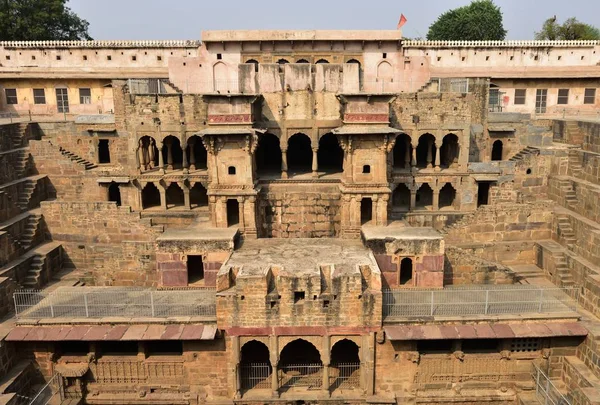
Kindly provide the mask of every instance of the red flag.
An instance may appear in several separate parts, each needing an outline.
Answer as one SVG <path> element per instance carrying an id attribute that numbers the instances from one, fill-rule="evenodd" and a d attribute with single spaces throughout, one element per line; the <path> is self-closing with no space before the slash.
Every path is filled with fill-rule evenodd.
<path id="1" fill-rule="evenodd" d="M 403 15 L 405 14 L 401 14 L 401 16 L 397 26 L 397 29 L 399 29 L 407 22 L 407 18 Z"/>

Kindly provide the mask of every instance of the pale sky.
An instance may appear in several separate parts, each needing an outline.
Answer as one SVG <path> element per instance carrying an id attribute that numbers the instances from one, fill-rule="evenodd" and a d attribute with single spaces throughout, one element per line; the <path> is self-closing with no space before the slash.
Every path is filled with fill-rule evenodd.
<path id="1" fill-rule="evenodd" d="M 402 30 L 405 37 L 425 37 L 429 26 L 441 13 L 451 8 L 468 4 L 470 0 L 298 0 L 129 0 L 69 0 L 69 7 L 90 23 L 90 34 L 95 39 L 200 39 L 201 30 L 234 29 L 395 29 L 401 12 L 409 20 Z M 556 15 L 561 22 L 570 17 L 575 17 L 584 22 L 600 27 L 600 0 L 495 0 L 503 12 L 505 27 L 508 31 L 507 39 L 533 39 L 534 31 L 539 29 L 545 19 Z"/>

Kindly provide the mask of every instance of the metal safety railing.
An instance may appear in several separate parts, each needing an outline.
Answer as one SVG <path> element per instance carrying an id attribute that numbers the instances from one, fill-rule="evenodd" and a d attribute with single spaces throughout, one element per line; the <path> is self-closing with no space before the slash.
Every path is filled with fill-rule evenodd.
<path id="1" fill-rule="evenodd" d="M 129 79 L 128 84 L 129 92 L 132 94 L 149 94 L 153 95 L 160 94 L 166 94 L 170 93 L 168 90 L 169 83 L 168 79 Z"/>
<path id="2" fill-rule="evenodd" d="M 463 316 L 535 313 L 550 313 L 571 312 L 576 310 L 579 287 L 559 288 L 536 287 L 528 285 L 514 286 L 491 285 L 493 286 L 448 287 L 443 289 L 389 289 L 383 291 L 383 318 L 426 316 Z"/>
<path id="3" fill-rule="evenodd" d="M 28 405 L 45 405 L 51 403 L 61 403 L 65 398 L 63 387 L 63 380 L 61 375 L 55 374 L 37 393 L 29 403 L 28 401 Z"/>
<path id="4" fill-rule="evenodd" d="M 244 390 L 257 389 L 267 389 L 271 388 L 271 382 L 272 368 L 270 364 L 266 363 L 240 363 L 241 388 Z"/>
<path id="5" fill-rule="evenodd" d="M 323 364 L 290 364 L 288 365 L 281 365 L 278 369 L 278 375 L 279 387 L 285 389 L 296 387 L 321 388 L 323 381 Z"/>
<path id="6" fill-rule="evenodd" d="M 533 367 L 532 373 L 535 383 L 536 391 L 535 389 L 536 398 L 542 405 L 572 405 L 572 402 L 563 395 L 553 383 L 550 379 L 537 365 L 533 364 L 532 369 Z"/>
<path id="7" fill-rule="evenodd" d="M 360 388 L 360 363 L 332 363 L 329 370 L 330 386 L 330 390 L 334 390 L 339 388 L 343 389 L 356 388 Z"/>
<path id="8" fill-rule="evenodd" d="M 159 290 L 113 287 L 62 287 L 52 292 L 47 292 L 36 290 L 16 290 L 13 295 L 16 317 L 20 319 L 35 319 L 72 317 L 83 318 L 121 317 L 159 317 L 182 316 L 216 316 L 216 296 L 214 288 L 210 288 L 187 290 Z"/>

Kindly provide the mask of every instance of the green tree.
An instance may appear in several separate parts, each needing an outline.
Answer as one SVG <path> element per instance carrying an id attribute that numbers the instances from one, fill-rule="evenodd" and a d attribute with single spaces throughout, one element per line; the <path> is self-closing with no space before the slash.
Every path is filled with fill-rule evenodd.
<path id="1" fill-rule="evenodd" d="M 450 10 L 442 14 L 430 27 L 427 36 L 427 40 L 504 40 L 507 32 L 503 26 L 503 19 L 501 9 L 494 4 L 492 0 L 475 0 L 469 5 Z"/>
<path id="2" fill-rule="evenodd" d="M 562 25 L 557 22 L 556 16 L 545 21 L 540 31 L 535 33 L 535 39 L 540 40 L 600 40 L 600 30 L 593 26 L 579 21 L 575 18 L 568 18 Z"/>
<path id="3" fill-rule="evenodd" d="M 89 40 L 88 27 L 89 23 L 79 17 L 66 6 L 67 0 L 0 0 L 0 41 L 25 40 Z"/>

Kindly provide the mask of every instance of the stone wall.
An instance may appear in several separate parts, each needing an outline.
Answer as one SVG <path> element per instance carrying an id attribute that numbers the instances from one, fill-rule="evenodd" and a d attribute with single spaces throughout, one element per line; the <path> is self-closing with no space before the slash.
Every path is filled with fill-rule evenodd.
<path id="1" fill-rule="evenodd" d="M 150 221 L 141 219 L 139 213 L 135 213 L 127 206 L 117 207 L 115 203 L 62 202 L 42 202 L 42 212 L 54 240 L 62 243 L 65 253 L 65 266 L 85 270 L 90 282 L 97 285 L 134 286 L 149 286 L 158 284 L 158 274 L 156 270 L 155 247 L 155 237 L 162 232 L 162 227 L 153 227 Z"/>
<path id="2" fill-rule="evenodd" d="M 498 263 L 483 259 L 471 253 L 466 250 L 455 247 L 447 247 L 444 265 L 444 285 L 484 284 L 515 284 L 515 274 L 508 268 Z"/>

